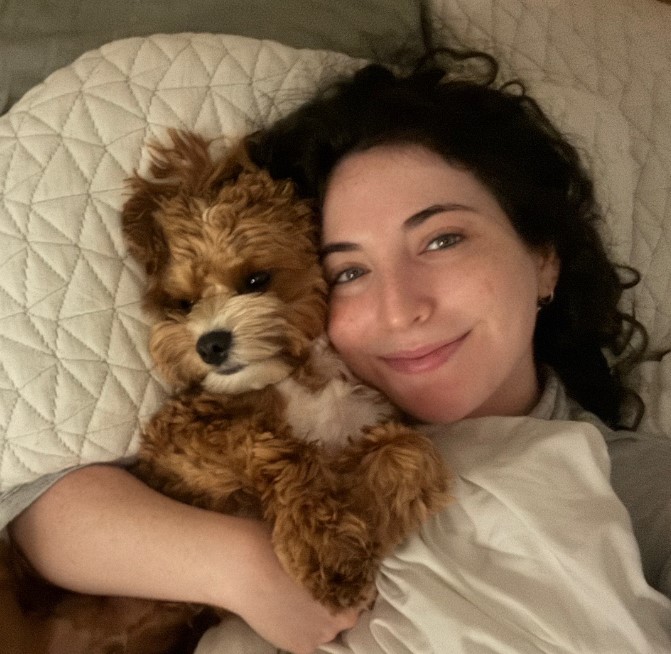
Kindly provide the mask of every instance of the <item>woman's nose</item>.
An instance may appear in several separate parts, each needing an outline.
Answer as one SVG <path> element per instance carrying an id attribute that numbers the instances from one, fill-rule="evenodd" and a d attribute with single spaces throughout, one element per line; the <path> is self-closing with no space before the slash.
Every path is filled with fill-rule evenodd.
<path id="1" fill-rule="evenodd" d="M 414 271 L 406 269 L 385 276 L 380 282 L 380 287 L 378 291 L 378 319 L 392 329 L 403 329 L 426 321 L 430 316 L 433 310 L 434 303 L 431 293 L 431 285 Z"/>

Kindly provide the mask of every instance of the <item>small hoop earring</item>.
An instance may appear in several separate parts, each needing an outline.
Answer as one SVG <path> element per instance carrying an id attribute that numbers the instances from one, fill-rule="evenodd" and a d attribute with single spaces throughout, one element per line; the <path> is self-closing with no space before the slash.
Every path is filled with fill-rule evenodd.
<path id="1" fill-rule="evenodd" d="M 552 291 L 546 296 L 538 298 L 537 303 L 538 311 L 549 305 L 554 301 L 554 291 Z"/>

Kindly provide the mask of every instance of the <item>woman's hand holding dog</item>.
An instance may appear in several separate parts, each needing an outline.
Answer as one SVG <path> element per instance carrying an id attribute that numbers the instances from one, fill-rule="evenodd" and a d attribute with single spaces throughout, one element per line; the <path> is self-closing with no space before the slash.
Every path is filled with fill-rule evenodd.
<path id="1" fill-rule="evenodd" d="M 240 539 L 239 548 L 242 554 L 237 578 L 232 579 L 229 588 L 236 595 L 226 600 L 229 608 L 241 616 L 258 634 L 282 649 L 298 654 L 311 654 L 318 647 L 334 639 L 338 633 L 353 626 L 357 621 L 360 611 L 356 609 L 349 609 L 336 614 L 313 599 L 307 590 L 292 580 L 282 568 L 272 548 L 269 527 L 259 522 L 250 521 L 237 532 Z"/>

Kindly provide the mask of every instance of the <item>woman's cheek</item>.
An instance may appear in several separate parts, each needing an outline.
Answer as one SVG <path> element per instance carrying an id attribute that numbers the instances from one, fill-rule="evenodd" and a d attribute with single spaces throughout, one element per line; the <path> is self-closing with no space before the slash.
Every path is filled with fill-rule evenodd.
<path id="1" fill-rule="evenodd" d="M 337 301 L 331 301 L 329 308 L 329 313 L 327 327 L 327 332 L 330 340 L 334 347 L 340 352 L 345 347 L 348 340 L 347 337 L 348 328 L 346 326 L 346 321 L 343 313 Z"/>
<path id="2" fill-rule="evenodd" d="M 361 322 L 362 315 L 348 302 L 332 300 L 330 304 L 327 331 L 330 340 L 332 344 L 347 364 L 351 366 L 358 358 L 357 354 L 363 349 L 364 345 Z"/>

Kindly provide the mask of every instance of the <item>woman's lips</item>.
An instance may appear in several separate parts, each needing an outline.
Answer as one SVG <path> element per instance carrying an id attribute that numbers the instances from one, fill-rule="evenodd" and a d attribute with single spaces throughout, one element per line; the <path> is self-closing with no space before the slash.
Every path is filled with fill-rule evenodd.
<path id="1" fill-rule="evenodd" d="M 395 353 L 390 356 L 380 357 L 389 367 L 398 372 L 409 374 L 428 372 L 437 368 L 444 364 L 456 351 L 462 344 L 469 334 L 467 333 L 457 339 L 440 345 L 433 345 L 406 352 Z"/>

